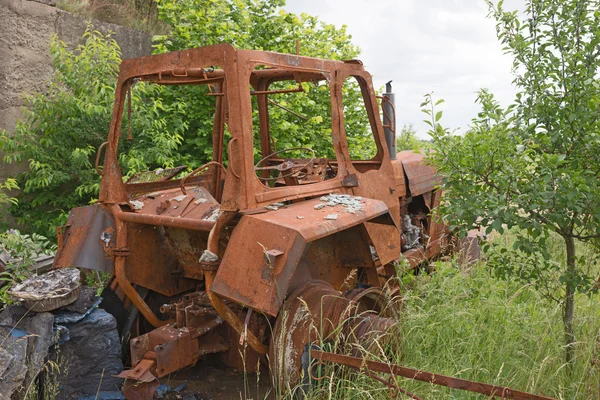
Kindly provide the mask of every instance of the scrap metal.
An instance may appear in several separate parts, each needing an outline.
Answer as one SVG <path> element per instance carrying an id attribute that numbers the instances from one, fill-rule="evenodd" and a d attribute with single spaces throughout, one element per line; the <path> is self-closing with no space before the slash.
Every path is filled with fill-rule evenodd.
<path id="1" fill-rule="evenodd" d="M 330 304 L 331 321 L 342 323 L 354 339 L 367 341 L 374 334 L 386 331 L 396 319 L 382 303 L 387 286 L 397 291 L 395 263 L 405 260 L 412 268 L 442 253 L 450 238 L 445 223 L 431 215 L 441 198 L 437 171 L 423 162 L 424 155 L 405 152 L 395 154 L 393 100 L 390 86 L 385 97 L 385 131 L 371 76 L 358 60 L 337 61 L 261 51 L 239 50 L 226 43 L 123 61 L 120 67 L 108 140 L 98 148 L 95 167 L 101 178 L 98 203 L 72 210 L 65 226 L 59 229 L 59 249 L 53 267 L 78 267 L 108 272 L 113 275 L 103 294 L 103 306 L 116 316 L 125 344 L 129 340 L 131 368 L 120 375 L 129 379 L 124 391 L 128 398 L 145 398 L 155 390 L 158 378 L 198 361 L 204 354 L 219 353 L 225 364 L 241 369 L 255 368 L 274 347 L 281 332 L 270 327 L 288 325 L 283 310 L 296 310 L 288 317 L 297 321 L 298 332 L 287 354 L 299 357 L 308 340 L 305 322 L 298 320 L 304 314 L 314 321 L 323 320 L 320 304 Z M 137 82 L 162 85 L 206 85 L 205 94 L 213 99 L 212 160 L 182 177 L 186 166 L 137 173 L 125 182 L 119 161 L 124 112 L 135 114 L 126 105 Z M 269 117 L 270 106 L 281 107 L 269 97 L 284 94 L 307 98 L 305 86 L 315 83 L 328 88 L 331 111 L 331 157 L 319 157 L 312 148 L 276 148 Z M 343 122 L 344 106 L 342 88 L 347 79 L 355 80 L 361 90 L 366 126 L 370 127 L 376 155 L 369 160 L 353 160 L 349 151 L 348 135 Z M 281 376 L 298 377 L 299 362 L 288 357 Z M 310 297 L 311 312 L 304 312 L 298 304 L 297 292 Z M 301 115 L 286 107 L 282 110 L 290 112 L 302 123 Z M 288 86 L 271 86 L 286 81 Z M 325 333 L 331 326 L 318 327 Z"/>
<path id="2" fill-rule="evenodd" d="M 453 377 L 447 376 L 387 363 L 368 360 L 367 359 L 317 350 L 311 350 L 310 355 L 316 360 L 330 362 L 350 367 L 357 370 L 364 370 L 370 373 L 376 372 L 383 373 L 432 384 L 444 386 L 455 389 L 479 393 L 491 397 L 498 397 L 502 399 L 527 400 L 555 400 L 552 398 L 520 391 L 511 388 L 499 386 Z"/>

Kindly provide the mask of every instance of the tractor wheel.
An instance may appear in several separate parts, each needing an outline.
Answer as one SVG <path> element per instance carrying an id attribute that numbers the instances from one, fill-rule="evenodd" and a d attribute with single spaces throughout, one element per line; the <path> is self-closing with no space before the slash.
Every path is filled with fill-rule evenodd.
<path id="1" fill-rule="evenodd" d="M 391 307 L 382 290 L 378 288 L 357 288 L 344 294 L 332 288 L 326 281 L 308 281 L 289 296 L 279 313 L 270 345 L 269 358 L 272 379 L 279 396 L 289 393 L 302 399 L 310 388 L 311 384 L 323 378 L 315 375 L 310 358 L 310 348 L 331 348 L 348 350 L 356 354 L 361 347 L 367 349 L 395 323 L 398 312 L 398 307 Z"/>

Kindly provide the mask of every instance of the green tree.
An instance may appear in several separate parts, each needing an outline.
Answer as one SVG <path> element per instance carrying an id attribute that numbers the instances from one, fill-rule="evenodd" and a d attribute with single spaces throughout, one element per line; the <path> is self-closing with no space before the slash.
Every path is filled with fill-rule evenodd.
<path id="1" fill-rule="evenodd" d="M 96 198 L 99 188 L 99 177 L 94 168 L 96 149 L 106 140 L 110 121 L 120 58 L 120 49 L 111 35 L 103 35 L 89 26 L 84 36 L 84 43 L 72 51 L 68 50 L 65 43 L 54 38 L 50 48 L 55 72 L 47 93 L 38 93 L 28 96 L 24 119 L 18 122 L 14 133 L 0 130 L 0 149 L 4 154 L 4 163 L 15 163 L 28 162 L 29 169 L 15 177 L 23 192 L 17 197 L 20 201 L 12 205 L 10 211 L 21 225 L 28 226 L 48 237 L 55 237 L 54 228 L 65 222 L 71 208 L 87 204 Z M 135 106 L 143 102 L 145 107 L 136 107 L 136 118 L 132 118 L 132 128 L 140 137 L 134 144 L 123 141 L 120 161 L 126 174 L 158 167 L 172 166 L 177 160 L 178 154 L 176 150 L 182 139 L 181 133 L 186 125 L 173 115 L 182 115 L 185 110 L 161 101 L 161 86 L 139 85 L 131 104 Z M 172 114 L 168 120 L 163 114 Z"/>
<path id="2" fill-rule="evenodd" d="M 85 34 L 83 44 L 71 52 L 62 41 L 53 39 L 51 49 L 55 73 L 47 93 L 34 94 L 29 97 L 24 119 L 19 122 L 14 133 L 0 131 L 0 147 L 6 163 L 28 162 L 29 170 L 15 177 L 22 191 L 17 205 L 11 206 L 10 212 L 21 224 L 50 237 L 54 236 L 54 227 L 65 222 L 71 208 L 93 202 L 98 194 L 100 179 L 94 168 L 96 150 L 106 139 L 111 117 L 118 67 L 121 60 L 120 49 L 111 35 L 103 35 L 89 27 Z M 279 9 L 286 4 L 284 0 L 184 0 L 157 0 L 159 18 L 172 27 L 171 36 L 155 36 L 156 53 L 227 42 L 238 47 L 295 53 L 296 39 L 301 39 L 301 54 L 336 59 L 354 59 L 360 52 L 344 29 L 320 22 L 318 18 L 304 14 L 299 16 Z M 193 168 L 207 161 L 212 155 L 211 128 L 214 97 L 204 96 L 204 87 L 167 87 L 139 82 L 132 92 L 132 118 L 125 116 L 123 124 L 130 125 L 135 141 L 120 141 L 119 160 L 126 177 L 140 171 L 183 165 Z M 290 114 L 283 110 L 272 108 L 271 116 L 273 128 L 281 126 L 278 148 L 301 146 L 313 147 L 325 154 L 331 128 L 319 116 L 325 115 L 323 104 L 329 105 L 328 92 L 314 89 L 303 101 L 290 100 L 288 107 L 310 117 L 297 129 L 282 129 L 292 121 Z M 355 86 L 345 91 L 344 99 L 352 110 L 361 107 L 359 90 Z M 371 135 L 368 124 L 356 124 L 355 136 L 361 144 Z"/>
<path id="3" fill-rule="evenodd" d="M 417 151 L 423 149 L 425 145 L 424 141 L 419 140 L 416 135 L 416 130 L 412 124 L 407 125 L 405 124 L 397 134 L 396 141 L 397 151 L 408 150 Z"/>
<path id="4" fill-rule="evenodd" d="M 505 52 L 513 57 L 514 84 L 518 90 L 514 103 L 506 109 L 502 108 L 489 92 L 482 90 L 477 98 L 482 108 L 464 137 L 454 135 L 439 124 L 440 115 L 429 95 L 423 105 L 430 116 L 431 133 L 434 140 L 430 158 L 443 172 L 445 196 L 442 212 L 455 227 L 464 230 L 482 227 L 488 232 L 516 228 L 516 239 L 511 248 L 488 246 L 490 262 L 501 277 L 515 276 L 534 285 L 548 296 L 562 304 L 567 364 L 575 361 L 574 301 L 576 293 L 592 293 L 597 290 L 592 262 L 577 256 L 576 241 L 584 241 L 598 246 L 600 235 L 600 87 L 598 76 L 600 69 L 600 9 L 598 1 L 528 0 L 524 20 L 520 21 L 517 12 L 504 11 L 502 1 L 495 5 L 489 2 L 490 14 L 496 21 L 498 36 Z M 552 237 L 560 237 L 564 247 L 565 259 L 556 259 L 549 250 Z"/>
<path id="5" fill-rule="evenodd" d="M 17 230 L 9 230 L 0 234 L 0 253 L 5 252 L 8 254 L 8 261 L 3 271 L 0 271 L 0 309 L 3 309 L 6 305 L 14 303 L 8 292 L 13 284 L 20 283 L 36 272 L 32 268 L 36 263 L 36 258 L 42 255 L 54 255 L 57 246 L 44 237 L 35 233 L 31 235 L 23 234 Z"/>
<path id="6" fill-rule="evenodd" d="M 239 48 L 272 51 L 294 54 L 296 50 L 296 40 L 301 40 L 301 55 L 334 59 L 352 59 L 359 55 L 359 48 L 351 43 L 351 37 L 346 31 L 346 25 L 339 28 L 321 21 L 317 17 L 306 14 L 297 15 L 283 10 L 286 0 L 157 0 L 159 17 L 163 21 L 172 26 L 171 35 L 154 36 L 158 53 L 226 42 Z"/>
<path id="7" fill-rule="evenodd" d="M 12 178 L 7 178 L 4 182 L 0 183 L 0 206 L 10 204 L 17 204 L 17 200 L 13 197 L 12 197 L 6 192 L 13 190 L 18 190 L 19 188 L 16 180 Z"/>
<path id="8" fill-rule="evenodd" d="M 285 0 L 237 0 L 233 1 L 213 0 L 157 0 L 159 18 L 172 26 L 171 35 L 158 35 L 154 37 L 156 53 L 160 53 L 226 42 L 240 48 L 296 54 L 296 42 L 300 40 L 300 55 L 338 60 L 357 58 L 360 52 L 359 48 L 353 44 L 345 26 L 339 28 L 321 21 L 316 17 L 305 14 L 297 15 L 281 9 L 285 4 Z M 277 96 L 288 108 L 307 117 L 303 120 L 277 107 L 269 107 L 270 124 L 277 149 L 296 147 L 309 147 L 314 149 L 319 157 L 332 156 L 330 108 L 329 92 L 325 86 L 312 88 L 309 84 L 303 84 L 307 93 Z M 192 92 L 187 88 L 169 88 L 167 101 L 184 101 L 193 112 L 182 150 L 199 154 L 196 149 L 205 149 L 200 154 L 210 155 L 212 145 L 210 131 L 198 129 L 202 121 L 210 121 L 206 105 L 209 100 L 205 95 L 206 87 L 198 86 Z M 359 87 L 354 81 L 343 86 L 344 106 L 346 113 L 346 126 L 352 129 L 350 141 L 352 157 L 365 158 L 374 152 L 374 144 Z M 257 111 L 255 107 L 254 123 L 256 131 L 258 121 Z M 190 95 L 181 95 L 185 89 Z M 197 161 L 205 162 L 206 158 Z"/>

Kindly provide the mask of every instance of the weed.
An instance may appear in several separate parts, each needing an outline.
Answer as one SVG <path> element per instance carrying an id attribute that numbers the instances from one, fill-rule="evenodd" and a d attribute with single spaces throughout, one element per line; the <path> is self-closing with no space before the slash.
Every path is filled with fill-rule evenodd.
<path id="1" fill-rule="evenodd" d="M 8 304 L 12 304 L 12 300 L 6 291 L 15 283 L 19 283 L 28 278 L 31 274 L 36 272 L 31 270 L 35 263 L 36 258 L 42 254 L 53 254 L 56 248 L 46 237 L 34 233 L 31 235 L 23 234 L 16 230 L 11 230 L 4 233 L 0 234 L 0 252 L 4 251 L 8 253 L 8 260 L 4 271 L 0 271 L 0 308 Z"/>
<path id="2" fill-rule="evenodd" d="M 158 11 L 154 0 L 125 0 L 121 1 L 103 0 L 58 0 L 56 5 L 60 9 L 89 18 L 93 18 L 129 27 L 138 30 L 154 34 L 167 34 L 169 30 L 167 25 L 158 20 Z"/>
<path id="3" fill-rule="evenodd" d="M 577 342 L 575 367 L 569 375 L 564 360 L 563 336 L 561 306 L 528 285 L 496 278 L 485 262 L 478 262 L 466 269 L 459 266 L 456 258 L 443 262 L 434 262 L 435 273 L 414 275 L 405 270 L 400 280 L 403 297 L 403 310 L 400 323 L 386 337 L 376 339 L 370 348 L 358 348 L 360 355 L 371 360 L 388 362 L 447 375 L 504 386 L 562 399 L 592 399 L 598 397 L 600 377 L 600 321 L 596 296 L 580 296 L 576 303 L 576 328 Z M 390 395 L 387 387 L 369 376 L 346 368 L 331 366 L 328 377 L 309 393 L 308 399 L 387 399 Z M 481 395 L 410 380 L 398 378 L 398 386 L 426 399 L 483 399 Z M 590 248 L 581 248 L 579 254 L 585 254 L 592 269 L 597 269 L 597 255 Z M 509 233 L 495 239 L 510 243 L 512 239 Z M 554 257 L 564 257 L 558 242 Z M 332 351 L 343 352 L 349 349 L 332 346 Z"/>

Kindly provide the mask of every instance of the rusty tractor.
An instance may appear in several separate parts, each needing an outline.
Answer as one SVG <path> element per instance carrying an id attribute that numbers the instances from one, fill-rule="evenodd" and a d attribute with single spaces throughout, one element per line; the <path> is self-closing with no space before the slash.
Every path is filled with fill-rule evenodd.
<path id="1" fill-rule="evenodd" d="M 59 246 L 54 268 L 72 266 L 111 273 L 111 280 L 103 292 L 103 307 L 115 316 L 132 366 L 120 374 L 126 381 L 123 390 L 128 399 L 151 399 L 160 378 L 198 361 L 201 357 L 217 353 L 226 365 L 253 371 L 267 363 L 282 392 L 304 387 L 315 374 L 312 365 L 335 361 L 356 368 L 356 357 L 326 353 L 319 347 L 337 333 L 366 347 L 376 334 L 384 335 L 393 325 L 398 309 L 393 307 L 394 285 L 385 283 L 396 276 L 395 263 L 401 260 L 413 267 L 441 253 L 448 232 L 443 223 L 431 215 L 441 197 L 436 170 L 423 162 L 423 155 L 395 150 L 393 97 L 389 84 L 383 97 L 376 96 L 370 75 L 359 60 L 335 61 L 261 51 L 241 50 L 223 44 L 122 61 L 108 138 L 98 151 L 95 168 L 102 177 L 98 203 L 71 210 L 66 226 L 58 228 Z M 212 124 L 198 124 L 198 129 L 212 138 L 211 161 L 188 173 L 186 167 L 153 170 L 124 178 L 119 161 L 120 139 L 128 129 L 123 116 L 131 120 L 131 94 L 136 85 L 176 85 L 211 98 Z M 501 388 L 415 371 L 387 364 L 373 366 L 373 371 L 429 381 L 506 398 L 543 398 Z M 302 123 L 326 124 L 328 150 L 319 155 L 314 149 L 279 140 L 283 128 L 302 136 Z M 372 154 L 359 156 L 353 147 L 356 139 L 353 127 L 346 122 L 349 114 L 359 112 L 368 128 Z M 316 121 L 293 107 L 306 100 L 308 109 L 321 99 L 324 112 Z M 362 96 L 360 107 L 345 107 L 345 85 L 353 85 Z M 402 390 L 388 378 L 391 390 Z M 284 115 L 275 123 L 269 114 Z M 380 117 L 379 99 L 383 109 L 383 122 Z"/>

